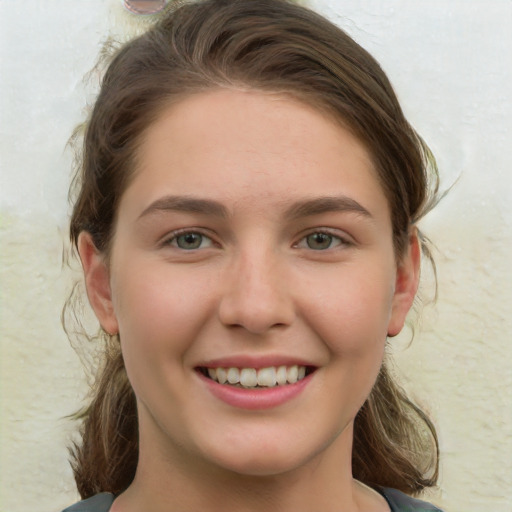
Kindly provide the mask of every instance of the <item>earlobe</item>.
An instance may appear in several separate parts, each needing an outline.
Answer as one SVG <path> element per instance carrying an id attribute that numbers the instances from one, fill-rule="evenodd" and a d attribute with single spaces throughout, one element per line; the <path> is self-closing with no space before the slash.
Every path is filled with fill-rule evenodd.
<path id="1" fill-rule="evenodd" d="M 87 232 L 83 232 L 79 234 L 78 243 L 78 249 L 83 269 L 88 299 L 99 321 L 102 328 L 108 333 L 112 335 L 118 333 L 118 326 L 117 319 L 115 315 L 112 301 L 109 270 L 104 257 L 97 249 L 92 239 L 92 236 Z"/>
<path id="2" fill-rule="evenodd" d="M 408 245 L 403 256 L 398 264 L 396 278 L 391 315 L 388 327 L 388 336 L 391 337 L 398 335 L 404 326 L 407 314 L 412 306 L 418 288 L 419 282 L 421 255 L 420 243 L 416 227 L 413 227 L 409 236 Z"/>

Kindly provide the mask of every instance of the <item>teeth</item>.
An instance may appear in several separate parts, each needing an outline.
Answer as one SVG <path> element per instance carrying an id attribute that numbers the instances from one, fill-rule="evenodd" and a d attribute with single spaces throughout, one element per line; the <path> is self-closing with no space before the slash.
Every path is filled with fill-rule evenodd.
<path id="1" fill-rule="evenodd" d="M 277 368 L 276 377 L 277 385 L 285 385 L 287 382 L 287 370 L 286 366 L 281 366 Z"/>
<path id="2" fill-rule="evenodd" d="M 216 378 L 217 379 L 219 383 L 224 384 L 227 382 L 227 373 L 225 369 L 223 368 L 217 368 L 216 373 L 217 377 Z M 215 380 L 215 377 L 211 377 L 214 379 Z"/>
<path id="3" fill-rule="evenodd" d="M 229 368 L 227 372 L 227 381 L 231 384 L 235 384 L 239 383 L 240 379 L 240 373 L 238 369 L 236 368 Z"/>
<path id="4" fill-rule="evenodd" d="M 304 378 L 306 374 L 306 367 L 294 365 L 292 366 L 266 367 L 258 370 L 254 368 L 238 368 L 234 367 L 228 368 L 207 368 L 208 377 L 222 384 L 228 383 L 232 385 L 248 388 L 261 387 L 272 387 L 279 385 L 293 384 Z"/>
<path id="5" fill-rule="evenodd" d="M 256 386 L 259 382 L 257 373 L 254 368 L 243 368 L 240 373 L 240 384 L 245 387 L 252 387 Z"/>
<path id="6" fill-rule="evenodd" d="M 295 365 L 288 368 L 287 369 L 287 381 L 290 383 L 296 383 L 298 379 L 298 367 Z"/>
<path id="7" fill-rule="evenodd" d="M 258 371 L 257 379 L 257 383 L 259 386 L 272 387 L 276 385 L 276 371 L 274 367 L 267 368 L 263 368 Z"/>

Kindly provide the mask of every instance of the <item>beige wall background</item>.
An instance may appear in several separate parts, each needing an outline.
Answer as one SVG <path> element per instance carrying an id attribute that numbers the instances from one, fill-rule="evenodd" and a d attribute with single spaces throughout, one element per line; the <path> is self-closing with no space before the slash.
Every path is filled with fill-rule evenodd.
<path id="1" fill-rule="evenodd" d="M 512 235 L 512 98 L 512 3 L 507 0 L 367 0 L 313 0 L 309 3 L 348 31 L 379 60 L 393 82 L 410 121 L 428 142 L 437 156 L 445 188 L 460 178 L 446 199 L 421 224 L 438 246 L 439 301 L 424 310 L 421 328 L 408 349 L 409 332 L 390 344 L 405 384 L 430 410 L 439 429 L 442 454 L 442 476 L 439 488 L 428 497 L 451 512 L 509 512 L 512 508 L 512 274 L 511 267 Z M 92 68 L 102 41 L 109 35 L 125 36 L 139 30 L 146 21 L 123 10 L 121 0 L 0 0 L 0 253 L 1 257 L 0 338 L 0 512 L 57 511 L 77 499 L 66 451 L 75 426 L 65 417 L 81 406 L 86 387 L 80 361 L 70 346 L 60 324 L 61 309 L 74 279 L 61 260 L 67 233 L 68 206 L 66 197 L 72 156 L 64 148 L 73 127 L 84 118 L 84 101 L 92 99 L 93 90 L 83 85 L 83 76 Z"/>

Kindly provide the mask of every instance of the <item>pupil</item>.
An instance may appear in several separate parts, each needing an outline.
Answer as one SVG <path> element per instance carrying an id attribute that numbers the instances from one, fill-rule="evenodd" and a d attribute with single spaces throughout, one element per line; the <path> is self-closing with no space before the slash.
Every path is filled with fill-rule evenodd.
<path id="1" fill-rule="evenodd" d="M 309 235 L 307 240 L 308 246 L 312 249 L 316 250 L 325 249 L 329 247 L 333 238 L 329 235 L 324 233 L 314 233 L 316 234 Z"/>
<path id="2" fill-rule="evenodd" d="M 185 249 L 194 249 L 199 247 L 201 243 L 202 239 L 201 235 L 194 233 L 188 233 L 183 235 L 179 236 L 177 242 L 179 247 Z"/>

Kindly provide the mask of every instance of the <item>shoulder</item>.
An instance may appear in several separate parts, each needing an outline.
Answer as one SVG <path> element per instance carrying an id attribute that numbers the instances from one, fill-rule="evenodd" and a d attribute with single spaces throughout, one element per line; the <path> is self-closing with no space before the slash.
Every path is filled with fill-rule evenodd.
<path id="1" fill-rule="evenodd" d="M 421 500 L 413 498 L 395 489 L 387 488 L 380 488 L 379 491 L 386 499 L 390 507 L 392 512 L 442 512 L 442 510 L 431 504 Z"/>
<path id="2" fill-rule="evenodd" d="M 378 490 L 385 498 L 390 506 L 392 512 L 442 512 L 440 509 L 424 501 L 413 498 L 395 489 L 387 488 L 382 488 Z M 85 500 L 79 502 L 65 509 L 63 512 L 108 512 L 114 500 L 114 496 L 110 493 L 101 493 Z"/>
<path id="3" fill-rule="evenodd" d="M 114 494 L 104 492 L 91 497 L 85 500 L 79 502 L 69 507 L 61 512 L 108 512 L 114 500 Z"/>

